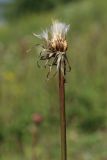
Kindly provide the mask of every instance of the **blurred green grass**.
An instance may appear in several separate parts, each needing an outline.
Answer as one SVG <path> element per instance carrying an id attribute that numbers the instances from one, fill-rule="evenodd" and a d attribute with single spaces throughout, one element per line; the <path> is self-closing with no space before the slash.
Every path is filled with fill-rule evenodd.
<path id="1" fill-rule="evenodd" d="M 89 1 L 83 1 L 76 3 L 72 3 L 65 6 L 60 6 L 55 10 L 48 13 L 31 14 L 16 20 L 5 26 L 0 26 L 0 108 L 0 136 L 1 160 L 18 159 L 31 159 L 32 153 L 32 138 L 29 129 L 32 125 L 32 115 L 35 113 L 39 113 L 43 116 L 44 122 L 39 128 L 40 135 L 36 150 L 38 158 L 42 160 L 57 159 L 60 157 L 60 150 L 59 145 L 60 141 L 59 128 L 59 118 L 58 97 L 57 93 L 58 89 L 57 77 L 47 82 L 46 79 L 47 70 L 37 68 L 36 61 L 37 61 L 38 51 L 36 47 L 29 53 L 25 52 L 38 42 L 36 38 L 32 34 L 33 32 L 38 33 L 43 29 L 50 25 L 52 19 L 56 18 L 67 23 L 70 23 L 71 29 L 68 35 L 69 47 L 68 55 L 71 61 L 72 71 L 67 74 L 66 95 L 66 103 L 68 146 L 68 159 L 87 160 L 107 160 L 107 155 L 106 151 L 107 143 L 106 139 L 107 119 L 107 102 L 106 98 L 107 94 L 107 73 L 106 75 L 107 67 L 107 25 L 106 18 L 107 20 L 106 8 L 107 4 L 106 0 L 91 0 Z M 21 135 L 24 151 L 24 156 L 20 157 L 20 155 L 17 151 L 17 139 L 19 135 Z"/>

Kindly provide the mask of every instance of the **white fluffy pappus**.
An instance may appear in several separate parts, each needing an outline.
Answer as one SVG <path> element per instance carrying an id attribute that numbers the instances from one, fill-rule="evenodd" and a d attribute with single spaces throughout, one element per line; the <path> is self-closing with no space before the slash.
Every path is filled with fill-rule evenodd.
<path id="1" fill-rule="evenodd" d="M 70 25 L 68 25 L 64 23 L 60 22 L 56 20 L 56 21 L 53 22 L 49 29 L 44 30 L 41 34 L 37 34 L 33 33 L 33 35 L 42 40 L 43 40 L 42 47 L 43 48 L 40 54 L 40 56 L 39 60 L 44 60 L 46 61 L 44 66 L 47 67 L 49 67 L 49 71 L 47 75 L 47 79 L 48 78 L 51 72 L 53 66 L 56 65 L 57 70 L 56 70 L 55 74 L 57 73 L 60 67 L 62 72 L 64 76 L 65 74 L 66 68 L 66 64 L 68 64 L 69 72 L 71 69 L 66 53 L 66 52 L 68 48 L 68 44 L 66 38 L 67 32 L 69 31 Z"/>

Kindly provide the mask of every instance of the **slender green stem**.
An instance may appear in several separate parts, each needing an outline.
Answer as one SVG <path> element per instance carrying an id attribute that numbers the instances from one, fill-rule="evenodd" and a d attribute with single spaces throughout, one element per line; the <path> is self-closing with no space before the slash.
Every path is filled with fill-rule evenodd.
<path id="1" fill-rule="evenodd" d="M 66 137 L 66 121 L 65 106 L 65 79 L 61 71 L 61 64 L 60 62 L 59 73 L 59 91 L 60 105 L 60 121 L 61 125 L 60 123 L 61 129 L 61 160 L 67 160 L 67 152 Z"/>

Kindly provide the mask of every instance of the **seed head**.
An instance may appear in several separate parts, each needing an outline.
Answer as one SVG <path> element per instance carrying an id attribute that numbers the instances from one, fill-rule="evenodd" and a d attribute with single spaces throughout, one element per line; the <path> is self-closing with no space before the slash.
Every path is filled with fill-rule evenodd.
<path id="1" fill-rule="evenodd" d="M 66 39 L 66 35 L 69 29 L 70 25 L 66 25 L 65 23 L 57 22 L 59 21 L 54 21 L 52 25 L 48 31 L 47 29 L 40 34 L 39 35 L 35 34 L 33 35 L 43 40 L 47 43 L 47 47 L 51 50 L 53 51 L 53 50 L 57 52 L 58 51 L 62 52 L 66 52 L 68 47 L 68 45 Z"/>
<path id="2" fill-rule="evenodd" d="M 63 23 L 56 21 L 54 22 L 53 23 L 50 30 L 51 32 L 51 42 L 50 42 L 53 49 L 57 50 L 55 51 L 65 52 L 67 49 L 67 45 L 68 47 L 66 39 L 66 35 L 69 29 L 69 25 L 64 24 L 66 23 Z"/>
<path id="3" fill-rule="evenodd" d="M 47 76 L 47 78 L 50 73 L 53 65 L 57 65 L 57 72 L 60 66 L 63 68 L 61 69 L 63 72 L 64 65 L 62 64 L 66 64 L 62 62 L 66 61 L 68 65 L 69 67 L 69 71 L 70 69 L 70 65 L 68 63 L 69 63 L 66 55 L 66 52 L 68 48 L 68 44 L 66 38 L 67 32 L 69 31 L 70 25 L 68 25 L 64 23 L 60 22 L 56 20 L 56 21 L 53 22 L 49 29 L 47 29 L 40 34 L 38 35 L 34 33 L 33 35 L 39 38 L 43 41 L 42 48 L 43 46 L 43 49 L 40 55 L 40 60 L 46 60 L 45 67 L 48 66 L 49 66 L 49 71 Z M 49 65 L 50 59 L 54 59 L 53 60 Z M 61 66 L 60 64 L 61 62 Z"/>

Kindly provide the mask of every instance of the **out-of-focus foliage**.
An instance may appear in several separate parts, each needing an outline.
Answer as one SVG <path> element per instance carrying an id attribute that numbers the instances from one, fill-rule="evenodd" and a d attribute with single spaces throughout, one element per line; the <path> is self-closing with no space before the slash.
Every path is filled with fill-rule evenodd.
<path id="1" fill-rule="evenodd" d="M 43 0 L 42 1 L 38 0 L 15 0 L 12 7 L 11 6 L 7 13 L 7 17 L 10 11 L 10 15 L 11 17 L 13 13 L 13 16 L 19 16 L 24 14 L 27 13 L 46 11 L 53 10 L 51 9 L 55 8 L 60 5 L 65 3 L 65 4 L 69 2 L 73 2 L 74 1 L 75 3 L 75 0 Z M 76 1 L 80 1 L 78 0 L 76 0 Z"/>
<path id="2" fill-rule="evenodd" d="M 72 68 L 71 72 L 67 74 L 66 93 L 66 105 L 68 134 L 68 157 L 70 160 L 73 155 L 73 159 L 79 160 L 88 159 L 100 160 L 107 159 L 107 154 L 106 150 L 107 146 L 106 136 L 107 124 L 107 60 L 107 16 L 106 12 L 107 0 L 90 0 L 76 3 L 71 3 L 65 6 L 58 6 L 58 8 L 48 13 L 32 14 L 25 16 L 6 26 L 0 27 L 0 122 L 0 144 L 7 145 L 5 146 L 10 149 L 3 151 L 10 154 L 11 148 L 23 148 L 24 143 L 26 147 L 24 148 L 26 156 L 30 159 L 32 151 L 31 145 L 32 135 L 32 115 L 35 113 L 40 113 L 44 118 L 43 125 L 37 127 L 39 132 L 40 140 L 37 147 L 37 156 L 42 160 L 58 159 L 60 155 L 58 149 L 59 147 L 58 140 L 59 116 L 59 104 L 57 92 L 58 90 L 58 82 L 56 77 L 47 82 L 46 77 L 47 70 L 37 68 L 36 62 L 38 56 L 39 48 L 33 48 L 31 52 L 27 53 L 26 50 L 30 49 L 34 45 L 41 42 L 32 36 L 32 32 L 41 33 L 41 28 L 45 28 L 50 25 L 52 17 L 56 17 L 60 20 L 71 24 L 71 29 L 68 35 L 69 47 L 68 55 L 71 60 L 71 64 Z M 82 135 L 76 130 L 94 133 L 89 135 Z M 5 160 L 9 158 L 4 154 L 2 159 Z M 16 156 L 12 159 L 18 159 Z M 3 149 L 6 147 L 1 145 Z"/>
<path id="3" fill-rule="evenodd" d="M 36 1 L 32 0 L 16 0 L 16 12 L 20 12 L 18 13 L 23 12 L 37 12 L 43 10 L 48 10 L 54 8 L 55 6 L 58 2 L 59 1 L 54 0 L 56 1 L 48 0 L 41 0 L 43 1 L 34 0 Z"/>

